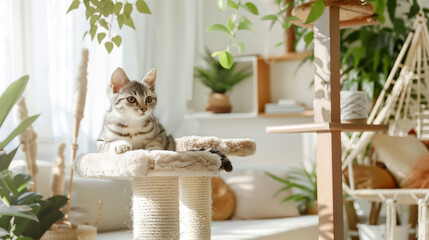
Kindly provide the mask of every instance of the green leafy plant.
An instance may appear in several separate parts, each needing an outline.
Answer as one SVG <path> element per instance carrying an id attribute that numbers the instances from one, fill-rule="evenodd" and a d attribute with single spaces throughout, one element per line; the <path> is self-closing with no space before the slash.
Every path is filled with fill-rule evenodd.
<path id="1" fill-rule="evenodd" d="M 298 5 L 304 3 L 304 0 L 297 0 L 289 2 L 282 0 L 274 0 L 274 2 L 277 7 L 277 12 L 263 16 L 261 20 L 267 21 L 271 21 L 270 30 L 276 22 L 285 30 L 286 30 L 293 26 L 293 22 L 299 21 L 308 24 L 312 23 L 321 17 L 324 11 L 325 5 L 322 0 L 315 1 L 312 5 L 309 15 L 305 21 L 294 16 L 287 16 L 287 9 L 293 9 L 295 5 Z M 297 32 L 297 37 L 295 42 L 295 46 L 298 41 L 303 38 L 306 44 L 305 47 L 306 49 L 313 40 L 313 31 L 307 28 L 295 27 L 295 32 Z M 284 43 L 282 41 L 278 43 L 277 42 L 276 47 L 280 46 Z M 297 31 L 298 28 L 302 31 Z"/>
<path id="2" fill-rule="evenodd" d="M 73 0 L 67 12 L 78 9 L 82 2 L 86 10 L 85 9 L 86 18 L 89 24 L 89 30 L 84 33 L 83 37 L 84 39 L 89 32 L 92 41 L 97 36 L 98 43 L 101 45 L 104 40 L 104 45 L 108 53 L 112 51 L 115 45 L 118 47 L 122 44 L 122 37 L 118 34 L 113 33 L 112 28 L 116 22 L 121 30 L 124 24 L 135 30 L 134 22 L 131 16 L 133 9 L 137 9 L 138 12 L 145 14 L 152 14 L 147 4 L 144 0 L 136 0 L 134 4 L 127 1 L 111 0 Z"/>
<path id="3" fill-rule="evenodd" d="M 292 171 L 288 172 L 288 178 L 286 179 L 277 176 L 268 172 L 265 174 L 273 179 L 285 185 L 285 186 L 278 190 L 276 194 L 285 191 L 289 190 L 293 190 L 293 193 L 282 200 L 282 203 L 293 201 L 297 202 L 300 212 L 304 214 L 307 213 L 308 208 L 315 205 L 315 201 L 317 200 L 317 182 L 316 167 L 314 166 L 312 170 L 308 171 L 303 168 L 294 168 Z"/>
<path id="4" fill-rule="evenodd" d="M 10 133 L 6 139 L 0 142 L 0 197 L 2 201 L 0 203 L 0 237 L 4 239 L 40 239 L 44 232 L 56 221 L 62 218 L 64 214 L 59 210 L 67 201 L 66 196 L 55 196 L 46 200 L 42 200 L 42 195 L 33 192 L 29 192 L 27 187 L 28 183 L 32 178 L 28 175 L 19 174 L 14 176 L 8 169 L 11 162 L 17 151 L 19 146 L 9 153 L 3 150 L 12 140 L 26 129 L 37 119 L 39 115 L 35 115 L 26 119 L 15 129 Z M 10 84 L 0 97 L 0 129 L 12 108 L 21 96 L 27 84 L 29 77 L 25 76 Z"/>
<path id="5" fill-rule="evenodd" d="M 341 32 L 341 46 L 342 84 L 344 89 L 355 90 L 365 90 L 371 99 L 379 95 L 398 55 L 403 45 L 408 34 L 412 29 L 412 25 L 416 15 L 419 11 L 420 7 L 416 0 L 410 1 L 406 0 L 400 1 L 388 1 L 387 6 L 388 16 L 390 20 L 391 24 L 386 24 L 363 27 L 359 29 L 346 29 Z M 396 16 L 396 9 L 397 5 L 405 5 L 411 3 L 407 13 L 400 16 Z M 382 13 L 386 10 L 386 1 L 378 0 L 374 2 L 376 9 Z M 424 9 L 427 15 L 428 10 Z"/>
<path id="6" fill-rule="evenodd" d="M 225 50 L 221 51 L 217 51 L 212 54 L 213 58 L 214 57 L 218 56 L 218 60 L 222 67 L 229 69 L 231 68 L 234 62 L 233 56 L 231 55 L 230 51 L 232 47 L 236 47 L 239 53 L 244 52 L 245 44 L 236 40 L 236 36 L 237 32 L 242 30 L 249 31 L 256 33 L 256 30 L 252 22 L 242 14 L 242 10 L 246 11 L 254 15 L 259 15 L 259 11 L 257 7 L 251 2 L 245 2 L 240 0 L 236 1 L 230 0 L 216 0 L 216 6 L 220 11 L 225 12 L 227 8 L 234 10 L 229 17 L 226 25 L 218 23 L 212 25 L 208 27 L 207 32 L 214 31 L 219 31 L 228 35 L 229 41 L 228 45 Z"/>
<path id="7" fill-rule="evenodd" d="M 195 71 L 194 76 L 198 79 L 205 85 L 211 89 L 215 93 L 224 93 L 231 90 L 233 87 L 235 85 L 252 75 L 252 71 L 248 69 L 243 69 L 239 71 L 235 71 L 236 63 L 233 63 L 229 69 L 224 68 L 219 62 L 210 55 L 210 51 L 206 49 L 206 55 L 204 59 L 209 68 L 195 67 Z"/>

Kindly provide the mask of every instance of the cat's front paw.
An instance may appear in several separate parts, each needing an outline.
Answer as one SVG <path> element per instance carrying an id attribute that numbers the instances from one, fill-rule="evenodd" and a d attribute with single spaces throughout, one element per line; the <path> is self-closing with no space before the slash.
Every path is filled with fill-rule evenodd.
<path id="1" fill-rule="evenodd" d="M 117 154 L 121 154 L 128 151 L 132 150 L 132 145 L 131 145 L 127 143 L 128 144 L 122 144 L 115 146 L 115 151 Z"/>

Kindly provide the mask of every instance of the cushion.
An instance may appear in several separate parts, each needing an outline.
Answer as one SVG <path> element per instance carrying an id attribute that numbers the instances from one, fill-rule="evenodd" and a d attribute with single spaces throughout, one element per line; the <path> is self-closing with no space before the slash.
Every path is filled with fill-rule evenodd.
<path id="1" fill-rule="evenodd" d="M 222 177 L 232 190 L 236 197 L 236 208 L 232 218 L 236 220 L 241 219 L 260 219 L 275 218 L 299 216 L 299 212 L 296 203 L 292 201 L 281 203 L 283 199 L 291 194 L 291 190 L 284 191 L 276 195 L 277 191 L 283 187 L 283 184 L 273 179 L 265 174 L 264 170 L 258 169 L 236 169 L 230 173 L 221 173 Z M 287 170 L 283 169 L 270 169 L 266 171 L 281 177 L 287 178 Z"/>
<path id="2" fill-rule="evenodd" d="M 429 188 L 429 155 L 425 155 L 424 157 L 419 160 L 413 168 L 410 174 L 406 184 L 404 187 L 409 188 Z"/>
<path id="3" fill-rule="evenodd" d="M 394 179 L 387 169 L 381 167 L 376 165 L 374 166 L 370 166 L 355 164 L 353 164 L 353 170 L 355 189 L 391 189 L 396 187 L 395 181 Z M 343 171 L 343 173 L 347 181 L 349 182 L 349 173 L 348 168 Z"/>
<path id="4" fill-rule="evenodd" d="M 232 215 L 235 209 L 236 203 L 235 196 L 227 184 L 219 177 L 212 177 L 212 205 L 213 209 L 212 216 L 212 220 L 225 220 L 229 219 Z"/>
<path id="5" fill-rule="evenodd" d="M 413 167 L 419 159 L 428 153 L 428 151 L 424 144 L 420 142 L 417 138 L 413 136 L 401 137 L 397 137 L 380 134 L 373 137 L 372 141 L 375 151 L 379 157 L 378 160 L 383 162 L 394 176 L 399 183 L 401 187 L 406 184 L 407 179 Z"/>

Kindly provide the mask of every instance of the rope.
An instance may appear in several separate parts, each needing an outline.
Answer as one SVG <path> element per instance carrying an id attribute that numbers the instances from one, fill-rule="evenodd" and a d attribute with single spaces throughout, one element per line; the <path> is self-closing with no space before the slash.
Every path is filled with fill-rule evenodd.
<path id="1" fill-rule="evenodd" d="M 57 239 L 66 240 L 95 240 L 96 238 L 97 229 L 94 227 L 86 225 L 78 225 L 77 228 L 73 228 L 69 226 L 62 225 L 56 229 L 52 229 L 45 232 L 41 239 L 44 240 L 59 240 Z"/>
<path id="2" fill-rule="evenodd" d="M 396 209 L 395 200 L 391 199 L 387 199 L 386 202 L 386 239 L 389 240 L 394 240 L 396 236 L 396 226 L 397 222 L 396 221 Z"/>
<path id="3" fill-rule="evenodd" d="M 212 203 L 211 196 L 211 177 L 181 177 L 179 181 L 180 185 L 181 215 L 181 231 L 183 235 L 183 239 L 202 240 L 210 239 L 211 234 L 211 230 L 210 226 L 211 222 L 211 207 Z"/>
<path id="4" fill-rule="evenodd" d="M 179 240 L 180 236 L 179 227 L 179 196 L 178 177 L 147 177 L 143 178 L 134 178 L 133 201 L 133 211 L 134 239 L 167 240 Z"/>
<path id="5" fill-rule="evenodd" d="M 368 107 L 369 100 L 365 92 L 347 91 L 342 91 L 340 92 L 341 96 L 341 119 L 345 120 L 356 119 L 364 119 L 368 117 L 369 108 Z"/>
<path id="6" fill-rule="evenodd" d="M 424 199 L 418 199 L 417 203 L 418 205 L 418 240 L 425 240 L 429 239 L 428 222 L 428 206 L 427 208 L 429 195 L 428 193 Z"/>

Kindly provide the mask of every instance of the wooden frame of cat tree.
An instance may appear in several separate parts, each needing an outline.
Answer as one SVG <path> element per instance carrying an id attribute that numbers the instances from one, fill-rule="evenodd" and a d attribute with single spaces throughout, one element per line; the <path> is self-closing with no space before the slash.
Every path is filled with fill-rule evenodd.
<path id="1" fill-rule="evenodd" d="M 314 124 L 304 124 L 292 126 L 286 126 L 266 127 L 267 133 L 278 133 L 317 132 L 317 179 L 319 214 L 319 239 L 344 239 L 343 226 L 343 205 L 341 149 L 341 132 L 372 131 L 376 131 L 387 130 L 387 126 L 358 124 L 342 124 L 340 120 L 340 6 L 333 4 L 325 8 L 323 15 L 314 23 L 314 45 L 315 67 L 315 95 Z"/>

